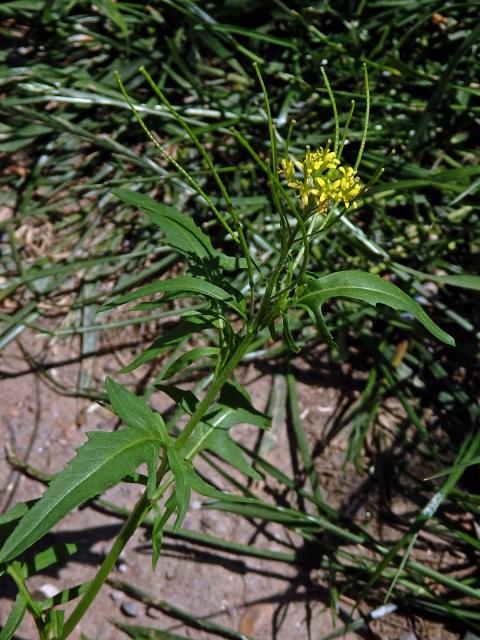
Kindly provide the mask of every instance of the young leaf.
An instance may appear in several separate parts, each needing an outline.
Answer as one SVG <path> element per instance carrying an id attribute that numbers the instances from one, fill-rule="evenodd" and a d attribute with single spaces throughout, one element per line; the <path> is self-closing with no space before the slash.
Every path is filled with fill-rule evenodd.
<path id="1" fill-rule="evenodd" d="M 289 317 L 287 313 L 282 314 L 283 330 L 283 336 L 286 344 L 291 351 L 297 354 L 300 350 L 293 337 L 290 327 Z"/>
<path id="2" fill-rule="evenodd" d="M 57 474 L 42 497 L 24 516 L 0 550 L 0 563 L 6 562 L 16 557 L 37 541 L 68 513 L 80 505 L 135 471 L 138 466 L 145 462 L 151 466 L 152 460 L 157 458 L 160 447 L 166 445 L 161 433 L 157 419 L 147 419 L 150 409 L 140 400 L 109 379 L 107 389 L 112 404 L 128 425 L 127 429 L 111 433 L 93 432 L 87 434 L 88 441 L 77 450 L 77 455 L 62 472 Z"/>
<path id="3" fill-rule="evenodd" d="M 233 494 L 227 493 L 216 488 L 212 485 L 204 480 L 195 470 L 191 462 L 186 468 L 186 473 L 189 485 L 193 491 L 200 495 L 216 500 L 220 500 L 226 502 L 232 501 L 233 502 L 247 502 L 251 500 L 250 498 Z"/>
<path id="4" fill-rule="evenodd" d="M 175 493 L 172 493 L 166 502 L 163 514 L 161 512 L 157 503 L 153 505 L 154 518 L 151 536 L 152 548 L 152 566 L 154 570 L 160 555 L 164 529 L 166 524 L 173 513 L 175 511 L 176 503 Z"/>
<path id="5" fill-rule="evenodd" d="M 154 359 L 162 353 L 182 341 L 183 339 L 212 325 L 212 320 L 207 316 L 199 314 L 184 317 L 175 327 L 158 338 L 139 356 L 128 365 L 120 370 L 119 373 L 129 373 L 141 365 Z"/>
<path id="6" fill-rule="evenodd" d="M 106 383 L 106 390 L 113 409 L 120 419 L 129 427 L 141 429 L 158 434 L 159 439 L 165 447 L 168 447 L 170 440 L 166 426 L 160 414 L 152 410 L 142 399 L 108 377 Z M 148 469 L 147 492 L 148 497 L 152 497 L 156 488 L 156 471 L 158 463 L 159 453 L 159 447 L 151 447 L 145 451 L 145 460 Z"/>
<path id="7" fill-rule="evenodd" d="M 161 415 L 157 412 L 151 409 L 144 400 L 128 390 L 122 385 L 115 382 L 110 378 L 107 378 L 105 385 L 109 400 L 113 409 L 118 416 L 126 425 L 135 429 L 141 429 L 153 434 L 157 434 L 159 438 L 167 444 L 169 437 L 165 424 Z"/>
<path id="8" fill-rule="evenodd" d="M 181 452 L 185 457 L 192 450 L 199 452 L 205 449 L 209 449 L 246 475 L 255 479 L 261 479 L 261 477 L 247 461 L 242 451 L 229 436 L 228 430 L 232 425 L 247 422 L 264 428 L 270 425 L 270 418 L 264 414 L 254 409 L 251 405 L 247 392 L 236 385 L 227 383 L 219 398 L 219 403 L 211 413 L 204 417 L 204 421 L 198 425 Z M 154 385 L 167 394 L 188 413 L 192 415 L 198 404 L 198 399 L 191 391 L 168 385 Z"/>
<path id="9" fill-rule="evenodd" d="M 248 393 L 245 389 L 235 382 L 225 384 L 221 392 L 217 403 L 212 411 L 204 417 L 204 422 L 221 429 L 228 429 L 234 425 L 243 423 L 257 426 L 263 429 L 267 429 L 270 427 L 271 419 L 268 415 L 254 408 Z"/>
<path id="10" fill-rule="evenodd" d="M 204 357 L 212 357 L 218 355 L 219 351 L 218 347 L 196 347 L 184 353 L 170 365 L 163 375 L 161 379 L 168 379 L 172 377 L 177 373 L 181 371 L 197 360 Z"/>
<path id="11" fill-rule="evenodd" d="M 191 489 L 188 481 L 187 470 L 188 462 L 181 458 L 179 454 L 173 449 L 169 449 L 167 453 L 169 464 L 175 479 L 175 488 L 174 493 L 177 512 L 177 517 L 173 529 L 174 533 L 179 529 L 186 515 L 190 501 Z"/>
<path id="12" fill-rule="evenodd" d="M 196 408 L 199 403 L 198 399 L 192 391 L 183 389 L 170 385 L 156 384 L 155 387 L 164 392 L 189 415 L 193 414 Z"/>
<path id="13" fill-rule="evenodd" d="M 419 304 L 395 285 L 374 274 L 353 270 L 334 273 L 318 278 L 309 278 L 300 289 L 297 305 L 307 309 L 314 316 L 320 331 L 327 333 L 331 337 L 325 325 L 321 309 L 324 302 L 332 297 L 341 297 L 352 298 L 373 305 L 380 303 L 384 304 L 394 309 L 409 312 L 434 336 L 445 343 L 454 346 L 455 342 L 453 338 L 434 323 Z"/>
<path id="14" fill-rule="evenodd" d="M 261 477 L 247 461 L 241 449 L 233 440 L 226 429 L 213 428 L 209 425 L 199 424 L 188 445 L 195 444 L 196 439 L 200 442 L 199 451 L 206 449 L 210 450 L 244 474 L 255 480 L 261 479 Z"/>

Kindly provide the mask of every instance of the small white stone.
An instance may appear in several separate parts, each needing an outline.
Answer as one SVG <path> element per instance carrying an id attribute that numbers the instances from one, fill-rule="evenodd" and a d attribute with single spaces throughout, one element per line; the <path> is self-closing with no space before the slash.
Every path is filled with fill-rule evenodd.
<path id="1" fill-rule="evenodd" d="M 49 583 L 45 583 L 35 590 L 34 595 L 37 599 L 41 599 L 52 598 L 59 593 L 59 589 L 55 586 Z"/>
<path id="2" fill-rule="evenodd" d="M 121 608 L 122 613 L 128 617 L 132 617 L 133 618 L 138 616 L 139 614 L 139 608 L 137 604 L 133 602 L 129 602 L 127 601 L 122 603 L 120 608 Z"/>
<path id="3" fill-rule="evenodd" d="M 92 413 L 96 411 L 100 408 L 100 405 L 96 402 L 89 405 L 86 411 L 88 413 Z"/>

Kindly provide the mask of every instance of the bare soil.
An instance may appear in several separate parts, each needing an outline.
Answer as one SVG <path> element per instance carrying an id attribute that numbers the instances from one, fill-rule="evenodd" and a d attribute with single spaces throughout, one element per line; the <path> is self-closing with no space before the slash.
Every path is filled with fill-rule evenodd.
<path id="1" fill-rule="evenodd" d="M 329 605 L 328 576 L 318 569 L 221 552 L 167 536 L 157 568 L 152 570 L 147 531 L 141 530 L 133 538 L 111 578 L 123 581 L 148 593 L 152 599 L 169 603 L 205 620 L 222 624 L 257 640 L 309 638 L 321 638 L 334 629 Z M 140 351 L 140 343 L 149 336 L 126 332 L 100 347 L 98 353 L 81 357 L 79 338 L 51 341 L 27 329 L 4 350 L 0 367 L 1 434 L 5 447 L 46 475 L 61 470 L 90 430 L 109 430 L 118 426 L 114 417 L 97 403 L 72 397 L 79 380 L 87 378 L 91 387 L 101 389 L 103 380 Z M 342 389 L 341 368 L 333 375 L 321 353 L 312 353 L 310 364 L 307 358 L 294 363 L 297 369 L 299 400 L 310 443 L 316 454 L 316 469 L 326 501 L 388 539 L 388 530 L 374 519 L 379 498 L 369 473 L 361 474 L 350 464 L 343 466 L 347 441 L 342 431 L 336 435 L 333 420 L 348 396 L 355 396 L 355 388 Z M 45 584 L 60 590 L 91 578 L 119 529 L 122 520 L 90 506 L 71 513 L 55 529 L 48 542 L 81 542 L 82 550 L 72 560 L 31 578 L 28 584 L 39 598 L 45 597 Z M 121 639 L 129 636 L 112 625 L 112 621 L 159 628 L 193 638 L 216 638 L 214 633 L 195 629 L 154 607 L 128 597 L 117 585 L 105 587 L 73 636 L 77 640 L 82 632 L 90 639 Z M 229 513 L 202 509 L 202 500 L 195 496 L 184 527 L 266 549 L 284 550 L 303 541 L 278 526 L 265 527 Z M 392 615 L 356 633 L 341 636 L 348 640 L 363 638 L 390 640 L 451 640 L 458 637 L 438 623 L 401 615 Z M 4 449 L 0 459 L 1 512 L 18 501 L 40 497 L 44 486 L 12 466 Z M 291 448 L 290 436 L 280 413 L 275 419 L 273 430 L 261 444 L 263 455 L 292 478 L 300 473 Z M 277 384 L 275 368 L 247 365 L 241 373 L 257 407 L 265 410 L 272 381 Z M 108 491 L 105 498 L 129 509 L 140 494 L 137 485 L 123 485 Z M 0 580 L 0 622 L 5 623 L 15 592 L 8 578 Z M 35 629 L 28 615 L 15 637 L 19 640 L 35 640 Z M 236 434 L 239 440 L 253 445 L 259 434 L 252 427 L 241 427 Z M 346 597 L 341 599 L 337 628 L 348 617 L 354 602 Z M 146 383 L 146 375 L 141 369 L 131 379 L 140 390 Z M 401 513 L 409 509 L 409 499 L 399 497 L 394 507 Z M 166 409 L 170 402 L 160 395 L 154 399 L 158 409 Z M 267 487 L 255 487 L 268 496 Z"/>

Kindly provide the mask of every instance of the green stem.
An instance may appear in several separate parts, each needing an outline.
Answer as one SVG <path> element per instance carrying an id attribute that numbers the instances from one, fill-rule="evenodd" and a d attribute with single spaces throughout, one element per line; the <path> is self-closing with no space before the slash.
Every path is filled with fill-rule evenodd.
<path id="1" fill-rule="evenodd" d="M 321 67 L 321 71 L 324 82 L 331 104 L 334 117 L 335 127 L 335 131 L 334 152 L 336 157 L 338 157 L 339 133 L 339 121 L 337 108 L 335 98 L 325 71 L 324 67 Z"/>
<path id="2" fill-rule="evenodd" d="M 90 606 L 110 574 L 127 542 L 136 530 L 142 523 L 151 508 L 151 502 L 144 491 L 122 528 L 105 560 L 75 609 L 65 623 L 62 634 L 58 640 L 65 640 L 73 631 Z M 176 441 L 174 447 L 177 451 L 181 449 L 212 403 L 217 395 L 247 351 L 254 335 L 248 332 L 240 341 L 228 360 L 227 364 L 214 381 L 205 396 L 199 404 L 187 423 L 184 429 Z M 157 485 L 161 482 L 168 470 L 168 463 L 165 455 L 157 473 Z"/>
<path id="3" fill-rule="evenodd" d="M 213 380 L 212 384 L 204 397 L 199 404 L 175 442 L 174 448 L 178 451 L 185 445 L 188 439 L 214 400 L 217 395 L 229 378 L 247 351 L 254 336 L 252 332 L 248 332 L 240 341 L 228 359 L 226 359 L 226 365 L 220 372 L 217 378 Z"/>
<path id="4" fill-rule="evenodd" d="M 20 595 L 24 599 L 33 618 L 38 631 L 40 640 L 48 640 L 46 634 L 44 627 L 44 622 L 41 610 L 38 604 L 32 597 L 26 585 L 20 562 L 13 562 L 7 569 L 6 573 L 13 579 L 16 584 Z"/>
<path id="5" fill-rule="evenodd" d="M 133 534 L 143 521 L 150 509 L 151 502 L 147 497 L 147 492 L 145 491 L 137 502 L 133 510 L 123 525 L 109 552 L 96 575 L 83 595 L 81 600 L 65 623 L 59 640 L 64 640 L 70 635 L 82 618 L 96 597 L 115 565 L 122 551 Z M 157 483 L 160 483 L 168 470 L 167 460 L 165 455 L 157 473 Z"/>
<path id="6" fill-rule="evenodd" d="M 187 171 L 167 152 L 147 126 L 137 109 L 130 98 L 123 84 L 118 71 L 115 75 L 121 91 L 127 103 L 144 131 L 149 138 L 167 161 L 171 163 L 205 201 L 212 210 L 223 227 L 236 243 L 240 246 L 240 242 L 235 233 L 231 228 L 211 199 L 203 190 L 198 182 L 194 179 L 192 175 Z"/>
<path id="7" fill-rule="evenodd" d="M 370 101 L 370 94 L 369 89 L 368 74 L 366 64 L 363 64 L 364 74 L 365 90 L 366 98 L 365 117 L 364 121 L 364 125 L 361 142 L 357 158 L 354 167 L 354 171 L 356 172 L 360 164 L 362 157 L 366 141 L 369 123 Z"/>
<path id="8" fill-rule="evenodd" d="M 230 196 L 209 154 L 206 149 L 187 122 L 173 106 L 152 78 L 142 64 L 140 71 L 147 80 L 153 90 L 158 97 L 177 121 L 184 129 L 206 162 L 221 192 L 234 223 L 237 234 L 231 237 L 240 244 L 246 260 L 250 287 L 250 313 L 253 314 L 254 290 L 254 270 L 251 256 L 241 224 Z"/>
<path id="9" fill-rule="evenodd" d="M 355 106 L 355 100 L 351 100 L 351 105 L 343 131 L 340 146 L 338 151 L 337 158 L 340 160 L 346 140 L 346 138 L 351 120 L 352 118 Z"/>

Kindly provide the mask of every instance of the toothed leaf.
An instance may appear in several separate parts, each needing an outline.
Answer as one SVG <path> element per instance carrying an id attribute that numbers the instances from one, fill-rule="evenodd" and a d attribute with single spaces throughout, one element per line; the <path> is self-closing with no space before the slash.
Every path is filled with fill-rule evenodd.
<path id="1" fill-rule="evenodd" d="M 300 289 L 298 297 L 298 305 L 307 309 L 314 317 L 321 332 L 332 340 L 323 320 L 322 306 L 326 300 L 336 297 L 342 297 L 358 300 L 375 306 L 379 303 L 386 305 L 396 310 L 409 312 L 435 337 L 445 343 L 454 346 L 455 342 L 453 338 L 434 323 L 421 306 L 413 299 L 394 284 L 374 274 L 352 270 L 334 273 L 318 278 L 309 277 Z"/>

